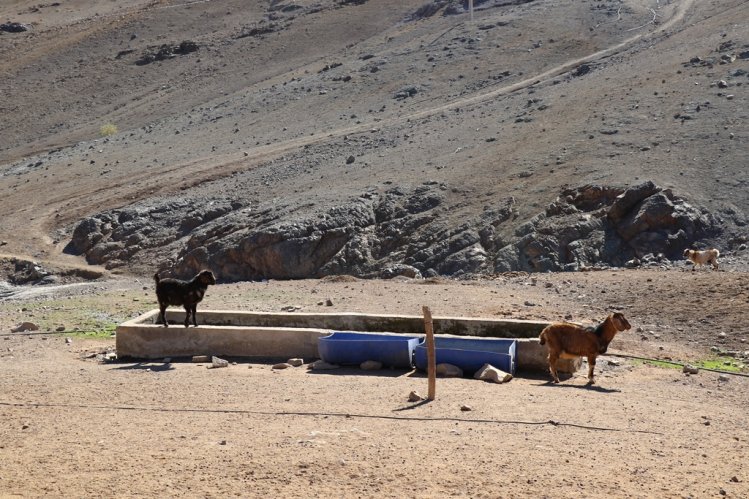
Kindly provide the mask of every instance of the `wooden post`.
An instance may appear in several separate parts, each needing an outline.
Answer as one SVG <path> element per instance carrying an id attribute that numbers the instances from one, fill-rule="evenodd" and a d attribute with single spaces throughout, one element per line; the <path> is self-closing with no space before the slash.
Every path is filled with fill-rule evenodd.
<path id="1" fill-rule="evenodd" d="M 432 317 L 431 312 L 428 306 L 423 306 L 423 311 L 426 337 L 427 357 L 428 389 L 427 400 L 435 400 L 436 392 L 436 364 L 435 343 L 434 338 Z"/>
<path id="2" fill-rule="evenodd" d="M 469 5 L 470 17 L 471 23 L 474 19 L 474 4 L 473 0 L 469 0 Z"/>

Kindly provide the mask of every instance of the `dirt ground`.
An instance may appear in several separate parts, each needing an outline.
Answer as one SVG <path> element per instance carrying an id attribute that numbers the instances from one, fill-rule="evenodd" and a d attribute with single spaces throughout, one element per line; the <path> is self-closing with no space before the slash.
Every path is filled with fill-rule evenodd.
<path id="1" fill-rule="evenodd" d="M 511 274 L 481 281 L 427 280 L 364 281 L 351 278 L 218 285 L 210 289 L 201 307 L 269 311 L 298 306 L 301 311 L 349 311 L 418 314 L 424 304 L 436 315 L 562 319 L 593 323 L 612 309 L 622 310 L 634 327 L 614 340 L 609 356 L 599 359 L 596 386 L 586 386 L 583 370 L 554 386 L 543 373 L 520 373 L 508 384 L 496 385 L 468 379 L 438 379 L 436 401 L 408 403 L 411 390 L 426 395 L 427 381 L 423 374 L 386 370 L 371 373 L 347 368 L 318 374 L 303 367 L 274 372 L 269 364 L 239 360 L 223 370 L 186 362 L 100 362 L 95 355 L 113 349 L 115 340 L 72 332 L 123 320 L 155 307 L 151 283 L 126 278 L 18 294 L 0 303 L 0 420 L 0 488 L 3 496 L 199 496 L 418 497 L 747 497 L 749 488 L 745 462 L 749 458 L 748 377 L 702 370 L 696 375 L 615 355 L 620 354 L 687 362 L 713 358 L 710 348 L 748 349 L 749 331 L 743 323 L 749 291 L 749 276 L 743 272 L 694 272 L 670 269 L 533 275 Z M 41 334 L 7 332 L 22 319 L 37 322 Z"/>

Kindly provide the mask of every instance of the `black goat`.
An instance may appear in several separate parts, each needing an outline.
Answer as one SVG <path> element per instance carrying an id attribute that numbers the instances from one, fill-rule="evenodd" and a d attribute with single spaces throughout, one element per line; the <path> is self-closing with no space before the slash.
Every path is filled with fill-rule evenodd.
<path id="1" fill-rule="evenodd" d="M 186 312 L 185 327 L 189 327 L 190 317 L 192 314 L 193 324 L 197 328 L 196 311 L 196 306 L 203 298 L 208 285 L 217 284 L 212 271 L 204 270 L 188 281 L 172 278 L 168 278 L 160 279 L 158 273 L 153 276 L 156 283 L 156 290 L 157 300 L 159 304 L 161 321 L 165 327 L 169 327 L 165 315 L 167 306 L 172 305 L 176 306 L 183 305 Z"/>

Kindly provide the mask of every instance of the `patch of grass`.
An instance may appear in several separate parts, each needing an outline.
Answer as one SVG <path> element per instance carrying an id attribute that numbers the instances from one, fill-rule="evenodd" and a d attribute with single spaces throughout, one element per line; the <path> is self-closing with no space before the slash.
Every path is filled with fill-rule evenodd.
<path id="1" fill-rule="evenodd" d="M 749 370 L 746 365 L 741 362 L 729 357 L 716 357 L 716 358 L 697 360 L 675 364 L 667 361 L 651 360 L 643 360 L 635 359 L 632 361 L 634 365 L 646 365 L 663 368 L 672 369 L 682 369 L 682 364 L 687 364 L 700 369 L 707 369 L 730 372 L 743 372 Z"/>
<path id="2" fill-rule="evenodd" d="M 102 137 L 106 137 L 114 135 L 118 132 L 118 130 L 117 126 L 111 123 L 103 124 L 100 128 L 100 134 Z"/>
<path id="3" fill-rule="evenodd" d="M 693 365 L 700 368 L 718 370 L 730 372 L 741 372 L 747 368 L 739 361 L 730 357 L 716 357 L 718 358 L 696 361 Z"/>
<path id="4" fill-rule="evenodd" d="M 155 301 L 144 295 L 144 291 L 132 290 L 123 291 L 119 290 L 68 297 L 32 299 L 21 302 L 10 302 L 0 303 L 0 313 L 3 317 L 3 322 L 12 325 L 25 321 L 33 322 L 39 326 L 40 332 L 56 333 L 60 326 L 66 327 L 59 334 L 67 336 L 76 336 L 94 338 L 110 338 L 117 325 L 147 310 L 155 307 Z"/>

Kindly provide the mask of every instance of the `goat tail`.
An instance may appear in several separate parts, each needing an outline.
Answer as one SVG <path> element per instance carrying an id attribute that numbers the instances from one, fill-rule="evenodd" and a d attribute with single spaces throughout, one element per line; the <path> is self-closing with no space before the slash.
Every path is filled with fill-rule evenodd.
<path id="1" fill-rule="evenodd" d="M 160 279 L 158 273 L 155 273 L 154 275 L 154 279 L 157 285 L 159 283 Z"/>
<path id="2" fill-rule="evenodd" d="M 544 345 L 546 342 L 546 330 L 543 330 L 540 335 L 539 338 L 539 343 L 540 345 Z"/>

